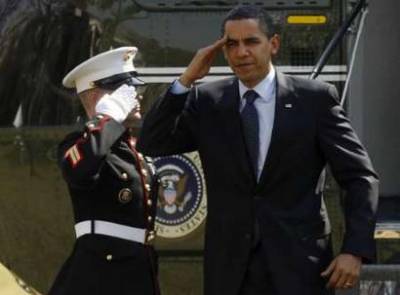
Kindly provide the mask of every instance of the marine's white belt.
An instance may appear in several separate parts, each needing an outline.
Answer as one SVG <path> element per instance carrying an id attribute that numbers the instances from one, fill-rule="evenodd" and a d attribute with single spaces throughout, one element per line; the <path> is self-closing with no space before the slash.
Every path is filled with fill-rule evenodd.
<path id="1" fill-rule="evenodd" d="M 145 229 L 128 226 L 110 222 L 98 220 L 87 220 L 75 224 L 75 230 L 77 239 L 78 238 L 84 235 L 94 233 L 123 239 L 141 243 L 145 242 L 146 235 L 146 231 Z M 94 222 L 94 232 L 92 232 L 92 222 Z"/>

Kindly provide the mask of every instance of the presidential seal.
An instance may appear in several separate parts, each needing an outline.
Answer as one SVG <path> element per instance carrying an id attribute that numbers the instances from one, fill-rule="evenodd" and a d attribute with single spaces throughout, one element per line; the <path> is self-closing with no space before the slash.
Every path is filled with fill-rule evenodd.
<path id="1" fill-rule="evenodd" d="M 206 207 L 205 186 L 203 177 L 201 172 L 201 165 L 197 153 L 191 153 L 189 154 L 154 158 L 154 164 L 159 175 L 160 183 L 158 194 L 158 204 L 156 222 L 157 235 L 164 238 L 179 238 L 187 235 L 192 232 L 201 225 L 206 216 Z"/>

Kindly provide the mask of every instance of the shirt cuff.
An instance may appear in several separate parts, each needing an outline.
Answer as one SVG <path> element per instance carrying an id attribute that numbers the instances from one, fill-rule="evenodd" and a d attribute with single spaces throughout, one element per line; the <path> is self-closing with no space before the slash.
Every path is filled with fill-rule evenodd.
<path id="1" fill-rule="evenodd" d="M 180 80 L 175 80 L 172 85 L 170 90 L 172 94 L 177 95 L 183 94 L 189 92 L 190 90 L 190 88 L 188 88 L 183 85 L 178 81 Z"/>

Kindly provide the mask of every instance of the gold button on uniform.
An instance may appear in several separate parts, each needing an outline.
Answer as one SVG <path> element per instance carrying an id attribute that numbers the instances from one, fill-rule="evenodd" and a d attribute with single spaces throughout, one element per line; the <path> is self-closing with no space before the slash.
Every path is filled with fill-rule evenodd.
<path id="1" fill-rule="evenodd" d="M 128 179 L 128 174 L 124 172 L 124 173 L 121 174 L 121 179 L 126 180 Z"/>
<path id="2" fill-rule="evenodd" d="M 154 231 L 150 231 L 148 234 L 147 238 L 147 242 L 152 242 L 150 241 L 154 240 L 155 236 L 155 232 Z"/>
<path id="3" fill-rule="evenodd" d="M 111 261 L 113 258 L 114 257 L 110 254 L 109 253 L 106 257 L 107 262 L 108 261 Z"/>
<path id="4" fill-rule="evenodd" d="M 143 154 L 139 153 L 138 154 L 138 159 L 141 161 L 145 160 L 144 159 L 144 158 Z"/>
<path id="5" fill-rule="evenodd" d="M 88 136 L 87 132 L 86 132 L 82 135 L 84 136 L 82 137 L 86 139 Z"/>
<path id="6" fill-rule="evenodd" d="M 153 219 L 151 216 L 148 216 L 148 222 L 151 222 Z"/>
<path id="7" fill-rule="evenodd" d="M 145 169 L 141 169 L 141 171 L 142 175 L 146 177 L 148 174 L 147 170 Z"/>
<path id="8" fill-rule="evenodd" d="M 149 192 L 151 191 L 151 187 L 150 184 L 145 184 L 145 189 L 148 193 Z"/>
<path id="9" fill-rule="evenodd" d="M 120 202 L 125 204 L 126 203 L 130 202 L 132 199 L 132 191 L 128 188 L 123 188 L 125 189 L 121 189 L 118 195 L 118 198 Z"/>
<path id="10" fill-rule="evenodd" d="M 152 200 L 150 199 L 147 200 L 147 205 L 150 206 L 152 206 Z"/>

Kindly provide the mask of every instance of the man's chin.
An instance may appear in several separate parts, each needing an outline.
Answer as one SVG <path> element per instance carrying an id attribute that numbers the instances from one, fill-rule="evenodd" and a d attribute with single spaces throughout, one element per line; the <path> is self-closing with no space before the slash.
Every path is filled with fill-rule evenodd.
<path id="1" fill-rule="evenodd" d="M 250 87 L 247 85 L 252 85 L 254 80 L 254 78 L 249 75 L 237 75 L 238 79 L 244 84 L 248 87 Z"/>
<path id="2" fill-rule="evenodd" d="M 249 77 L 245 77 L 247 76 L 240 73 L 238 73 L 236 72 L 235 74 L 238 79 L 242 81 L 249 79 L 247 78 Z"/>

